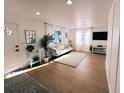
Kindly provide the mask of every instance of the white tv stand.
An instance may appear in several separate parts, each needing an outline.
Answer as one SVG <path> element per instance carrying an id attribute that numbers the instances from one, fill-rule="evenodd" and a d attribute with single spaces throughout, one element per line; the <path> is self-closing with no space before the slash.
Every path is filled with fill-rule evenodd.
<path id="1" fill-rule="evenodd" d="M 106 54 L 106 47 L 104 46 L 100 47 L 102 46 L 98 47 L 100 46 L 92 46 L 92 53 L 95 53 Z"/>

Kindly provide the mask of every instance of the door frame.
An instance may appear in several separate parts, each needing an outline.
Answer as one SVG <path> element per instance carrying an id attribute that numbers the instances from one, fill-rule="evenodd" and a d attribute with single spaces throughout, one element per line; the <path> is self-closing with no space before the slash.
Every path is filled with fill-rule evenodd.
<path id="1" fill-rule="evenodd" d="M 4 74 L 6 74 L 14 71 L 21 68 L 22 67 L 21 56 L 21 50 L 19 40 L 19 35 L 18 28 L 18 24 L 14 23 L 4 23 L 4 27 L 6 27 L 7 24 L 11 25 L 15 25 L 16 31 L 15 29 L 16 33 L 16 40 L 17 38 L 16 43 L 15 45 L 19 45 L 18 58 L 19 56 L 18 61 L 19 68 L 16 69 L 12 71 L 9 71 L 9 68 L 6 72 L 4 71 Z M 5 71 L 5 61 L 4 62 L 4 69 Z M 4 41 L 5 39 L 5 31 L 4 33 Z M 5 46 L 5 40 L 4 42 L 4 46 Z M 4 53 L 5 55 L 5 50 L 4 49 Z M 4 57 L 5 60 L 5 56 Z M 6 47 L 4 47 L 4 48 L 5 48 Z"/>

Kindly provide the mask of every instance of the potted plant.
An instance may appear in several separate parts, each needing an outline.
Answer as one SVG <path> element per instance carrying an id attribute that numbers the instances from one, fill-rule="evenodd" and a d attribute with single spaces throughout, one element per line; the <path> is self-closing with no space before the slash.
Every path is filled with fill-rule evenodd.
<path id="1" fill-rule="evenodd" d="M 26 50 L 30 53 L 34 50 L 34 46 L 32 45 L 27 45 Z"/>
<path id="2" fill-rule="evenodd" d="M 40 46 L 44 48 L 45 54 L 44 61 L 47 62 L 48 62 L 49 58 L 48 57 L 48 48 L 49 36 L 47 35 L 43 35 L 45 36 L 41 39 Z"/>

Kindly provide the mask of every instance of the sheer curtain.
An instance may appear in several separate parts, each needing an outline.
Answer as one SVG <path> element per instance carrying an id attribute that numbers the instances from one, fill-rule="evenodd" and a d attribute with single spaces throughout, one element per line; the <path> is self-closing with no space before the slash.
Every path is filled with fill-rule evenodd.
<path id="1" fill-rule="evenodd" d="M 91 42 L 91 30 L 89 29 L 79 29 L 81 30 L 77 30 L 76 33 L 76 50 L 78 50 L 87 51 L 88 53 Z"/>

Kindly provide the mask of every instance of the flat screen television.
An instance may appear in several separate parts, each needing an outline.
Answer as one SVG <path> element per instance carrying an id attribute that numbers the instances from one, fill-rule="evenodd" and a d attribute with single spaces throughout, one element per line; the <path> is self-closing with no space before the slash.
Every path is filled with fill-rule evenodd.
<path id="1" fill-rule="evenodd" d="M 93 32 L 93 38 L 91 39 L 96 40 L 107 40 L 108 32 Z"/>

